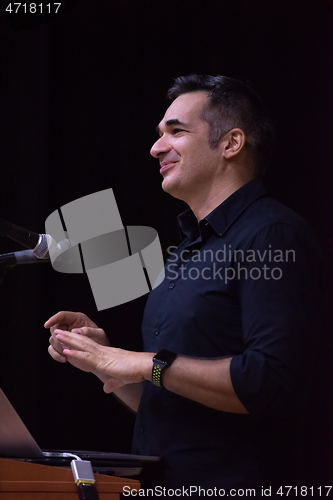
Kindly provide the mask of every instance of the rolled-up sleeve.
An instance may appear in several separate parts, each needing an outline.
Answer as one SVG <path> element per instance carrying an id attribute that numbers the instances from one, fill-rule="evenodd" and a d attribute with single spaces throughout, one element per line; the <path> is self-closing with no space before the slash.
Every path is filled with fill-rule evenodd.
<path id="1" fill-rule="evenodd" d="M 283 222 L 268 225 L 258 232 L 240 258 L 236 261 L 244 343 L 244 352 L 231 358 L 230 373 L 233 387 L 238 397 L 250 414 L 257 417 L 274 416 L 288 416 L 300 410 L 307 394 L 311 377 L 311 360 L 316 332 L 316 321 L 320 299 L 319 275 L 320 271 L 320 255 L 315 240 L 306 226 L 297 227 Z"/>

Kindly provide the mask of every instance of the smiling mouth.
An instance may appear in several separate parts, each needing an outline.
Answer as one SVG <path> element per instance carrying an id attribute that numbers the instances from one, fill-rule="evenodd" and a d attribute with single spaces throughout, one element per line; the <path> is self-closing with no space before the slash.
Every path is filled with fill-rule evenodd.
<path id="1" fill-rule="evenodd" d="M 164 164 L 160 169 L 160 173 L 164 172 L 164 171 L 169 169 L 173 167 L 174 165 L 175 167 L 176 162 L 171 162 Z"/>

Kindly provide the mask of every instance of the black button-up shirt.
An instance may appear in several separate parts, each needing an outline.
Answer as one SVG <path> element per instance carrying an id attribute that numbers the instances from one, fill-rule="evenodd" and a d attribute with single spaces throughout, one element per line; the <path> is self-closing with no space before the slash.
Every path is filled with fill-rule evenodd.
<path id="1" fill-rule="evenodd" d="M 319 254 L 315 240 L 305 221 L 291 210 L 268 197 L 260 180 L 254 180 L 242 187 L 198 223 L 192 211 L 188 210 L 179 216 L 180 229 L 187 236 L 178 248 L 169 249 L 170 257 L 165 267 L 166 279 L 149 295 L 142 326 L 145 351 L 156 352 L 164 347 L 180 355 L 207 358 L 232 357 L 230 371 L 233 388 L 250 415 L 233 414 L 212 409 L 146 382 L 137 417 L 133 448 L 134 453 L 157 455 L 162 457 L 163 474 L 156 481 L 170 487 L 189 485 L 228 487 L 283 481 L 287 472 L 296 473 L 288 461 L 293 455 L 294 423 L 302 410 L 308 385 L 309 361 L 315 329 L 315 317 L 319 300 L 318 283 Z"/>

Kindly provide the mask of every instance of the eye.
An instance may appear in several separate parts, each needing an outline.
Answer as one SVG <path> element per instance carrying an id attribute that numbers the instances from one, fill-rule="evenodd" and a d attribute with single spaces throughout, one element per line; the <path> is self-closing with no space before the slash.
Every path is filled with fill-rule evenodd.
<path id="1" fill-rule="evenodd" d="M 174 135 L 180 133 L 180 132 L 184 132 L 184 130 L 178 128 L 174 128 L 173 131 L 173 133 Z"/>

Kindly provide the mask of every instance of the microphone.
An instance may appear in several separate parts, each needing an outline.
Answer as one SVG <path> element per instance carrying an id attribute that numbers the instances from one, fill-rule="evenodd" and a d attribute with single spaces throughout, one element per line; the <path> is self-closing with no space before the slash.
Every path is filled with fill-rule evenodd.
<path id="1" fill-rule="evenodd" d="M 16 266 L 18 264 L 31 264 L 50 260 L 50 256 L 55 258 L 63 252 L 71 247 L 69 240 L 64 240 L 57 244 L 52 236 L 45 234 L 38 234 L 15 225 L 0 218 L 0 236 L 5 236 L 10 238 L 28 248 L 30 250 L 9 253 L 0 255 L 0 264 L 2 268 L 8 268 Z"/>
<path id="2" fill-rule="evenodd" d="M 34 264 L 38 263 L 49 262 L 48 258 L 41 259 L 36 256 L 32 250 L 22 250 L 24 251 L 11 252 L 13 253 L 0 254 L 0 270 L 6 270 L 14 267 L 21 264 Z"/>

